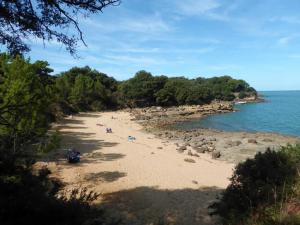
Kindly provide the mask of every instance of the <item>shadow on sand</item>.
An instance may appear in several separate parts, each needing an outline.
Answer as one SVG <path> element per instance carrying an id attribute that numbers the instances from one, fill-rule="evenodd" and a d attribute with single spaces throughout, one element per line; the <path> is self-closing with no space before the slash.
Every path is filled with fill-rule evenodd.
<path id="1" fill-rule="evenodd" d="M 74 126 L 64 125 L 61 125 L 54 127 L 59 130 L 64 129 L 86 129 L 89 127 L 79 126 Z"/>
<path id="2" fill-rule="evenodd" d="M 101 117 L 101 115 L 89 113 L 79 113 L 81 114 L 77 114 L 76 117 L 84 117 L 97 118 Z"/>
<path id="3" fill-rule="evenodd" d="M 121 178 L 126 176 L 127 174 L 123 172 L 115 171 L 102 171 L 104 172 L 92 173 L 91 173 L 85 176 L 85 180 L 89 181 L 98 182 L 96 181 L 112 182 L 116 181 Z"/>
<path id="4" fill-rule="evenodd" d="M 75 147 L 82 153 L 91 153 L 96 150 L 98 150 L 104 147 L 113 147 L 117 145 L 119 143 L 113 142 L 106 142 L 103 140 L 98 139 L 92 137 L 96 137 L 96 133 L 90 133 L 78 131 L 78 129 L 82 128 L 86 128 L 81 126 L 77 126 L 73 127 L 68 125 L 70 124 L 69 121 L 71 120 L 67 120 L 68 122 L 69 124 L 64 125 L 62 125 L 62 129 L 66 128 L 70 128 L 72 130 L 65 131 L 67 130 L 60 130 L 60 133 L 63 139 L 62 143 L 62 148 L 68 148 Z M 78 123 L 78 120 L 74 120 L 77 121 Z"/>
<path id="5" fill-rule="evenodd" d="M 121 219 L 123 225 L 146 225 L 150 224 L 157 225 L 208 225 L 216 224 L 217 218 L 210 216 L 208 206 L 212 204 L 215 201 L 216 197 L 222 190 L 214 187 L 195 189 L 162 190 L 154 187 L 138 187 L 138 188 L 107 194 L 103 196 L 103 202 L 99 205 L 106 210 L 107 218 Z"/>
<path id="6" fill-rule="evenodd" d="M 68 149 L 73 148 L 81 153 L 81 162 L 77 164 L 73 164 L 68 166 L 80 166 L 86 163 L 98 162 L 105 161 L 113 161 L 125 157 L 125 154 L 113 153 L 106 153 L 106 154 L 99 152 L 102 148 L 113 147 L 120 143 L 114 142 L 108 142 L 97 138 L 96 133 L 90 133 L 84 132 L 79 129 L 85 129 L 87 128 L 81 125 L 84 124 L 82 120 L 75 119 L 65 118 L 59 126 L 57 126 L 62 139 L 61 143 L 61 147 L 59 151 L 48 154 L 43 160 L 48 161 L 66 161 L 66 157 Z M 81 116 L 85 116 L 89 115 L 96 116 L 92 114 L 81 114 Z"/>
<path id="7" fill-rule="evenodd" d="M 74 125 L 83 124 L 85 123 L 81 120 L 76 119 L 64 118 L 60 120 L 59 123 L 62 124 L 67 125 L 67 124 L 71 125 L 69 124 L 73 125 L 76 124 Z"/>

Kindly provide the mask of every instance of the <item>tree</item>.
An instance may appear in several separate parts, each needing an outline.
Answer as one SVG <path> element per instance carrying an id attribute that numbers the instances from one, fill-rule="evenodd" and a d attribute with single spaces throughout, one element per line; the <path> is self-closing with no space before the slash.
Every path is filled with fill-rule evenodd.
<path id="1" fill-rule="evenodd" d="M 167 77 L 163 76 L 157 77 L 153 77 L 152 74 L 145 71 L 138 71 L 134 77 L 122 83 L 119 88 L 120 97 L 126 106 L 135 107 L 137 106 L 140 107 L 155 105 L 156 101 L 155 100 L 155 93 L 159 91 L 164 86 L 166 81 L 167 81 Z"/>
<path id="2" fill-rule="evenodd" d="M 73 55 L 76 53 L 76 43 L 80 40 L 85 44 L 83 37 L 83 34 L 79 26 L 78 20 L 78 16 L 87 16 L 90 14 L 101 12 L 106 7 L 110 5 L 116 5 L 120 4 L 120 0 L 12 0 L 0 0 L 0 43 L 6 46 L 10 53 L 14 55 L 26 52 L 30 50 L 29 45 L 23 40 L 34 37 L 47 41 L 54 40 L 64 45 L 69 52 Z M 76 32 L 72 34 L 67 34 L 67 30 L 69 32 L 71 27 L 74 28 Z"/>
<path id="3" fill-rule="evenodd" d="M 101 73 L 86 66 L 81 68 L 75 67 L 57 76 L 56 79 L 57 101 L 63 111 L 67 106 L 71 109 L 67 111 L 76 110 L 82 111 L 91 110 L 101 110 L 115 107 L 115 100 L 113 94 L 117 89 L 117 82 L 114 78 L 110 77 L 103 73 Z"/>
<path id="4" fill-rule="evenodd" d="M 1 54 L 0 57 L 0 129 L 1 145 L 12 146 L 14 153 L 18 145 L 21 145 L 32 140 L 36 137 L 42 135 L 47 131 L 50 120 L 49 110 L 49 106 L 52 100 L 51 88 L 46 83 L 48 76 L 47 71 L 52 71 L 48 68 L 48 64 L 45 62 L 38 61 L 32 64 L 27 60 L 20 57 L 12 58 L 5 54 Z"/>

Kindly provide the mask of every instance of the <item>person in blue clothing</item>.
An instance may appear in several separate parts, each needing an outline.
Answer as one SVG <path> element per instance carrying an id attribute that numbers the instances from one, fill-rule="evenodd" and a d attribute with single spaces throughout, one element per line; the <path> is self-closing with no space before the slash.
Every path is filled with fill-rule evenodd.
<path id="1" fill-rule="evenodd" d="M 76 163 L 80 162 L 80 152 L 76 151 L 73 147 L 72 149 L 68 151 L 67 156 L 68 162 L 71 163 Z"/>
<path id="2" fill-rule="evenodd" d="M 137 139 L 133 136 L 128 136 L 128 140 L 131 141 L 133 141 Z"/>

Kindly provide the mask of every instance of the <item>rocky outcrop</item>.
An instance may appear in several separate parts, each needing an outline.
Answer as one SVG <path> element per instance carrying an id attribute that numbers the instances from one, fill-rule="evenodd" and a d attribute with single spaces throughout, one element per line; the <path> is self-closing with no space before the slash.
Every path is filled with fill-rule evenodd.
<path id="1" fill-rule="evenodd" d="M 163 126 L 171 124 L 182 121 L 185 121 L 197 118 L 200 118 L 206 115 L 221 113 L 231 112 L 234 110 L 232 102 L 215 102 L 207 105 L 180 106 L 176 107 L 169 107 L 165 108 L 161 107 L 151 107 L 139 109 L 131 109 L 130 111 L 134 117 L 133 120 L 136 120 L 149 126 Z"/>
<path id="2" fill-rule="evenodd" d="M 256 139 L 248 139 L 248 143 L 257 144 L 258 143 Z"/>
<path id="3" fill-rule="evenodd" d="M 201 157 L 201 154 L 208 154 L 214 159 L 219 159 L 237 163 L 254 156 L 256 152 L 263 152 L 266 148 L 278 149 L 283 145 L 289 143 L 293 144 L 299 142 L 299 139 L 276 134 L 266 133 L 227 132 L 219 131 L 210 129 L 184 130 L 179 130 L 165 125 L 171 125 L 178 122 L 196 119 L 198 119 L 206 115 L 218 113 L 233 112 L 233 105 L 229 102 L 219 102 L 208 105 L 196 106 L 183 106 L 166 108 L 160 107 L 153 107 L 141 109 L 134 109 L 130 110 L 134 119 L 144 127 L 146 131 L 153 133 L 159 138 L 164 140 L 164 142 L 173 142 L 175 146 L 174 150 L 176 150 L 184 156 L 193 157 L 194 159 L 197 157 Z M 162 149 L 162 147 L 158 147 L 157 149 Z"/>
<path id="4" fill-rule="evenodd" d="M 185 158 L 184 161 L 187 162 L 191 163 L 195 163 L 197 162 L 193 159 L 189 158 Z"/>

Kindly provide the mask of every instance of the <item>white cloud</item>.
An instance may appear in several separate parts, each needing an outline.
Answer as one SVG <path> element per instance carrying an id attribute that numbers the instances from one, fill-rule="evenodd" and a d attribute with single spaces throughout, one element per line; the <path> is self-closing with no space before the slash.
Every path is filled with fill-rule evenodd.
<path id="1" fill-rule="evenodd" d="M 143 65 L 156 65 L 163 64 L 165 61 L 161 59 L 149 57 L 140 56 L 122 55 L 105 55 L 104 57 L 104 61 L 108 63 L 115 64 L 125 64 L 129 63 Z M 103 61 L 102 59 L 99 61 Z"/>
<path id="2" fill-rule="evenodd" d="M 232 11 L 231 10 L 231 5 L 228 6 L 230 7 L 224 7 L 219 1 L 215 0 L 197 0 L 199 1 L 191 0 L 186 0 L 184 1 L 178 0 L 176 4 L 176 9 L 175 13 L 186 16 L 203 16 L 208 19 L 212 20 L 221 21 L 229 21 L 230 19 L 228 16 L 228 12 Z M 223 11 L 220 11 L 221 7 Z"/>
<path id="3" fill-rule="evenodd" d="M 293 36 L 285 36 L 287 37 L 283 37 L 279 39 L 278 40 L 278 44 L 282 46 L 285 46 L 289 44 L 295 37 Z"/>
<path id="4" fill-rule="evenodd" d="M 217 65 L 209 66 L 208 69 L 216 71 L 221 71 L 225 72 L 229 70 L 237 70 L 242 68 L 238 65 L 232 64 L 220 64 L 222 65 Z"/>
<path id="5" fill-rule="evenodd" d="M 127 46 L 129 47 L 117 48 L 109 49 L 109 51 L 114 52 L 119 52 L 136 53 L 156 53 L 160 52 L 160 49 L 158 48 L 147 48 L 137 47 L 133 47 Z"/>
<path id="6" fill-rule="evenodd" d="M 184 1 L 179 1 L 177 2 L 177 6 L 180 11 L 179 13 L 180 13 L 191 16 L 204 14 L 210 12 L 210 11 L 219 7 L 220 7 L 220 4 L 215 0 L 203 0 L 199 1 L 191 0 L 188 0 Z"/>
<path id="7" fill-rule="evenodd" d="M 195 53 L 202 54 L 211 52 L 215 50 L 216 49 L 212 47 L 198 48 L 154 48 L 145 48 L 133 47 L 127 46 L 129 47 L 120 48 L 116 48 L 108 50 L 108 51 L 116 53 L 132 53 L 137 54 L 141 53 L 146 54 L 160 54 L 179 53 L 177 54 L 184 53 Z"/>
<path id="8" fill-rule="evenodd" d="M 293 24 L 300 24 L 300 18 L 295 16 L 283 16 L 281 17 L 274 17 L 270 19 L 270 22 L 283 22 Z"/>
<path id="9" fill-rule="evenodd" d="M 95 19 L 88 18 L 84 19 L 83 23 L 88 26 L 95 29 L 96 28 L 100 30 L 103 32 L 109 33 L 116 32 L 121 32 L 126 31 L 140 33 L 155 33 L 168 32 L 172 30 L 173 28 L 165 21 L 163 19 L 160 15 L 156 14 L 147 16 L 140 17 L 142 16 L 132 17 L 133 16 L 127 17 L 120 17 L 120 18 L 113 21 L 108 22 L 102 21 L 98 21 Z"/>

